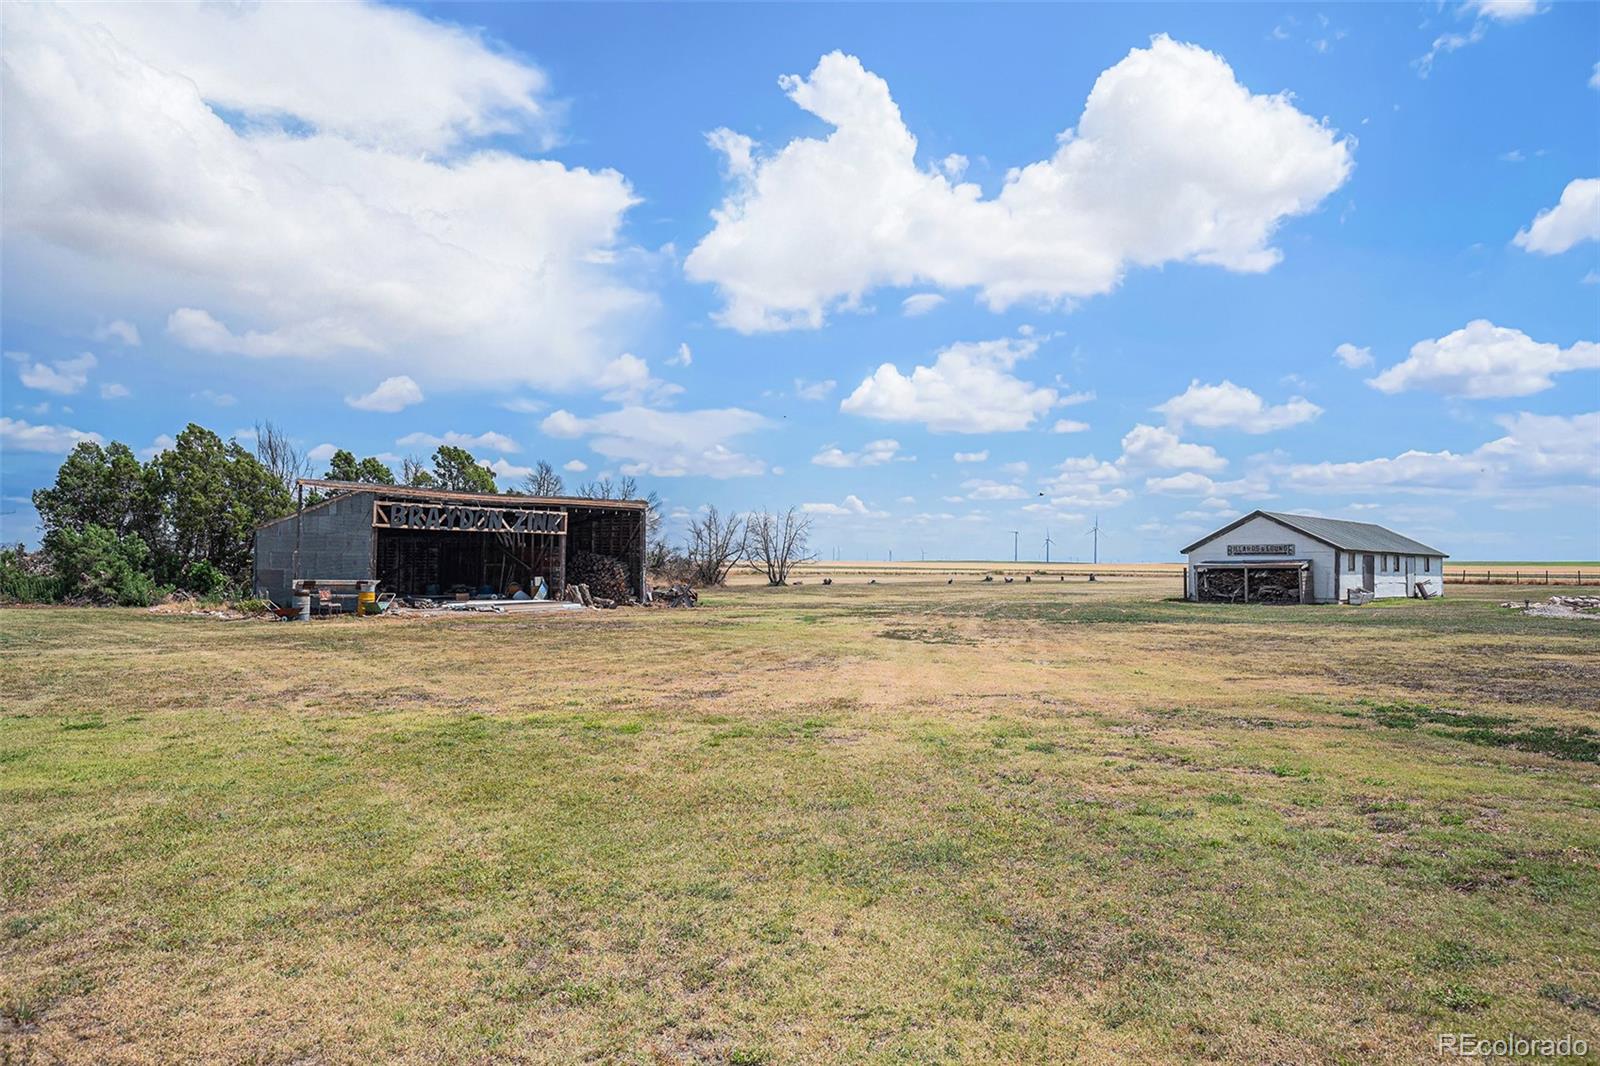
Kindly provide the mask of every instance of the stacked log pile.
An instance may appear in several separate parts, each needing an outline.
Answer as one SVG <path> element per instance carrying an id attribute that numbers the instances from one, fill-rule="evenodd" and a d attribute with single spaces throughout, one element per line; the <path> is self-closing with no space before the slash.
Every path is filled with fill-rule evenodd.
<path id="1" fill-rule="evenodd" d="M 1248 580 L 1248 602 L 1271 604 L 1297 604 L 1301 602 L 1300 572 L 1293 569 L 1264 569 L 1250 572 Z M 1198 598 L 1203 601 L 1236 603 L 1245 601 L 1246 575 L 1243 569 L 1212 569 L 1201 572 Z"/>
<path id="2" fill-rule="evenodd" d="M 618 600 L 611 597 L 595 595 L 587 583 L 567 584 L 563 597 L 566 602 L 576 603 L 589 608 L 611 609 L 618 606 Z"/>
<path id="3" fill-rule="evenodd" d="M 568 561 L 567 586 L 582 585 L 591 598 L 606 599 L 618 603 L 631 601 L 631 590 L 626 569 L 621 561 L 613 557 L 582 550 L 572 553 Z"/>

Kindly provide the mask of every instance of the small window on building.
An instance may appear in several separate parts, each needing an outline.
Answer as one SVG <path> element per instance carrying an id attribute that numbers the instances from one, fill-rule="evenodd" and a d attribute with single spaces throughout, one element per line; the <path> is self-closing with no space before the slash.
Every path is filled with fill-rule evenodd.
<path id="1" fill-rule="evenodd" d="M 1388 573 L 1388 556 L 1385 554 L 1379 556 L 1379 573 Z"/>
<path id="2" fill-rule="evenodd" d="M 1392 558 L 1393 571 L 1397 573 L 1400 572 L 1400 557 L 1395 554 Z"/>
<path id="3" fill-rule="evenodd" d="M 1352 553 L 1347 553 L 1346 557 L 1347 565 L 1347 572 L 1354 573 L 1356 570 L 1356 556 Z"/>
<path id="4" fill-rule="evenodd" d="M 1427 573 L 1431 572 L 1431 557 L 1423 556 L 1423 572 Z"/>

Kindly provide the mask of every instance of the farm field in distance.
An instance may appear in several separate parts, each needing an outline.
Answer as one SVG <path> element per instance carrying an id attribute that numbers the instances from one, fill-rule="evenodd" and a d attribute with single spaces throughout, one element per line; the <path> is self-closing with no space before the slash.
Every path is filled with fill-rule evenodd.
<path id="1" fill-rule="evenodd" d="M 841 567 L 808 567 L 796 589 L 737 584 L 705 594 L 701 609 L 321 621 L 306 625 L 222 621 L 133 610 L 13 609 L 0 614 L 0 1062 L 366 1061 L 715 1063 L 862 1062 L 1435 1062 L 1438 1032 L 1583 1038 L 1600 1050 L 1600 623 L 1529 617 L 1496 606 L 1524 589 L 1452 584 L 1445 599 L 1302 608 L 1179 603 L 1180 572 L 1007 583 Z"/>

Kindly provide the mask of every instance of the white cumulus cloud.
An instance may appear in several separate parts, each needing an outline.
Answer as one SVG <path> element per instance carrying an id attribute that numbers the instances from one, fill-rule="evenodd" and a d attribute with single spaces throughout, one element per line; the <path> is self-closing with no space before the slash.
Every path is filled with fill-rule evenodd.
<path id="1" fill-rule="evenodd" d="M 1038 343 L 1027 339 L 952 344 L 938 353 L 932 366 L 917 366 L 904 375 L 893 364 L 884 363 L 840 404 L 841 411 L 883 421 L 919 422 L 936 432 L 982 433 L 1024 430 L 1059 401 L 1057 390 L 1023 381 L 1010 372 L 1018 362 L 1034 354 Z"/>
<path id="2" fill-rule="evenodd" d="M 23 420 L 0 416 L 0 446 L 10 450 L 56 454 L 68 452 L 80 442 L 102 443 L 103 439 L 97 434 L 65 426 L 31 424 Z"/>
<path id="3" fill-rule="evenodd" d="M 1600 344 L 1582 340 L 1565 349 L 1551 342 L 1537 342 L 1518 329 L 1501 327 L 1481 318 L 1443 337 L 1416 342 L 1406 360 L 1387 369 L 1368 381 L 1374 388 L 1389 394 L 1422 389 L 1469 398 L 1492 398 L 1530 395 L 1552 387 L 1554 373 L 1600 368 Z"/>
<path id="4" fill-rule="evenodd" d="M 346 402 L 350 407 L 361 410 L 392 413 L 423 401 L 424 397 L 420 386 L 408 376 L 400 375 L 384 379 L 370 392 L 360 396 L 346 398 Z"/>
<path id="5" fill-rule="evenodd" d="M 895 459 L 900 449 L 899 441 L 891 439 L 883 439 L 868 442 L 859 451 L 847 452 L 832 444 L 825 446 L 810 461 L 815 465 L 834 468 L 849 468 L 882 465 Z"/>
<path id="6" fill-rule="evenodd" d="M 829 516 L 884 517 L 887 513 L 870 507 L 858 495 L 850 494 L 845 497 L 842 503 L 822 502 L 808 502 L 802 504 L 802 510 L 808 513 Z"/>
<path id="7" fill-rule="evenodd" d="M 393 7 L 351 4 L 11 5 L 6 12 L 3 155 L 9 275 L 30 278 L 30 295 L 69 309 L 126 295 L 170 311 L 166 330 L 179 343 L 201 351 L 265 358 L 335 357 L 391 373 L 446 369 L 455 379 L 580 387 L 616 352 L 627 322 L 650 301 L 624 278 L 629 249 L 617 234 L 635 195 L 622 175 L 518 155 L 484 139 L 546 130 L 545 78 L 537 68 L 457 28 Z"/>
<path id="8" fill-rule="evenodd" d="M 72 395 L 82 390 L 87 383 L 89 371 L 97 367 L 97 358 L 91 353 L 86 352 L 72 358 L 52 361 L 48 363 L 24 360 L 19 371 L 19 377 L 22 384 L 29 388 L 61 395 Z"/>
<path id="9" fill-rule="evenodd" d="M 514 464 L 502 457 L 490 463 L 479 463 L 488 469 L 499 479 L 505 481 L 519 481 L 532 475 L 535 471 L 532 467 Z"/>
<path id="10" fill-rule="evenodd" d="M 1298 395 L 1279 405 L 1268 405 L 1256 392 L 1227 380 L 1215 385 L 1201 384 L 1196 378 L 1185 392 L 1153 408 L 1166 416 L 1170 426 L 1179 430 L 1185 425 L 1206 428 L 1231 428 L 1255 435 L 1287 428 L 1315 419 L 1323 409 Z"/>
<path id="11" fill-rule="evenodd" d="M 1334 352 L 1334 357 L 1346 367 L 1352 369 L 1364 368 L 1372 365 L 1374 361 L 1370 347 L 1359 347 L 1347 342 L 1337 346 Z"/>
<path id="12" fill-rule="evenodd" d="M 140 458 L 148 460 L 174 448 L 177 442 L 174 437 L 168 434 L 160 434 L 153 439 L 150 445 L 138 450 L 137 454 Z"/>
<path id="13" fill-rule="evenodd" d="M 586 438 L 589 447 L 602 456 L 619 461 L 623 474 L 668 477 L 703 475 L 718 478 L 754 476 L 767 472 L 765 462 L 730 448 L 728 442 L 767 426 L 767 420 L 755 412 L 737 408 L 684 411 L 664 411 L 638 406 L 630 406 L 590 417 L 580 417 L 565 410 L 555 411 L 541 422 L 541 430 L 548 436 L 567 439 Z"/>
<path id="14" fill-rule="evenodd" d="M 1527 251 L 1544 255 L 1560 254 L 1582 242 L 1600 240 L 1600 178 L 1575 179 L 1565 187 L 1556 206 L 1540 212 L 1526 229 L 1520 231 L 1512 238 L 1515 244 Z"/>
<path id="15" fill-rule="evenodd" d="M 1171 430 L 1139 423 L 1122 438 L 1123 452 L 1117 463 L 1126 468 L 1192 469 L 1204 471 L 1216 471 L 1226 467 L 1227 461 L 1210 446 L 1184 442 Z"/>
<path id="16" fill-rule="evenodd" d="M 1595 485 L 1600 479 L 1600 411 L 1570 417 L 1521 413 L 1496 419 L 1506 434 L 1467 452 L 1409 450 L 1396 456 L 1357 461 L 1289 465 L 1283 472 L 1285 482 L 1293 487 L 1313 491 L 1353 492 L 1386 489 L 1437 489 L 1491 493 L 1503 499 L 1525 489 L 1572 479 L 1573 499 L 1597 503 Z"/>
<path id="17" fill-rule="evenodd" d="M 517 442 L 504 434 L 488 431 L 477 434 L 467 434 L 455 431 L 449 431 L 440 436 L 422 432 L 414 432 L 397 439 L 396 444 L 400 446 L 433 449 L 446 445 L 462 448 L 472 452 L 485 451 L 495 451 L 515 453 L 521 450 Z"/>
<path id="18" fill-rule="evenodd" d="M 837 386 L 837 382 L 832 379 L 813 381 L 797 378 L 794 382 L 795 395 L 801 399 L 811 401 L 820 401 L 826 399 L 834 390 Z"/>
<path id="19" fill-rule="evenodd" d="M 997 481 L 989 479 L 968 479 L 960 486 L 967 492 L 967 498 L 973 500 L 1013 500 L 1029 498 L 1030 493 L 1018 484 Z"/>
<path id="20" fill-rule="evenodd" d="M 116 319 L 97 328 L 93 334 L 94 339 L 98 341 L 115 340 L 126 346 L 133 347 L 140 346 L 141 342 L 139 331 L 133 323 L 120 319 Z"/>
<path id="21" fill-rule="evenodd" d="M 1010 171 L 998 195 L 986 200 L 977 185 L 960 181 L 960 170 L 918 166 L 916 145 L 884 80 L 841 51 L 823 56 L 809 76 L 783 76 L 779 85 L 794 103 L 834 127 L 826 139 L 799 138 L 770 154 L 757 154 L 752 141 L 722 131 L 710 140 L 726 152 L 731 189 L 713 216 L 715 226 L 685 260 L 689 278 L 717 285 L 726 304 L 718 320 L 743 332 L 820 326 L 830 309 L 857 306 L 868 291 L 881 286 L 929 285 L 942 289 L 977 288 L 986 305 L 999 310 L 1024 299 L 1051 305 L 1108 292 L 1131 267 L 1189 261 L 1249 272 L 1265 271 L 1281 258 L 1269 242 L 1283 219 L 1313 211 L 1351 173 L 1351 142 L 1296 108 L 1288 94 L 1257 95 L 1241 85 L 1222 56 L 1160 35 L 1100 74 L 1074 127 L 1061 134 L 1054 156 Z"/>

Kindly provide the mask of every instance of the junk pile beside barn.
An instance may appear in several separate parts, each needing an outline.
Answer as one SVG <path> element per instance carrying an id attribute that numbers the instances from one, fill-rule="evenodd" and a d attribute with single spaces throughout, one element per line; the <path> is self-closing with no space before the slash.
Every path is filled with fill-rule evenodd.
<path id="1" fill-rule="evenodd" d="M 698 606 L 698 593 L 690 584 L 681 582 L 652 589 L 652 603 L 671 608 L 692 608 Z"/>
<path id="2" fill-rule="evenodd" d="M 1540 604 L 1527 600 L 1502 602 L 1501 607 L 1517 610 L 1530 616 L 1600 621 L 1600 596 L 1571 596 L 1555 595 Z"/>

